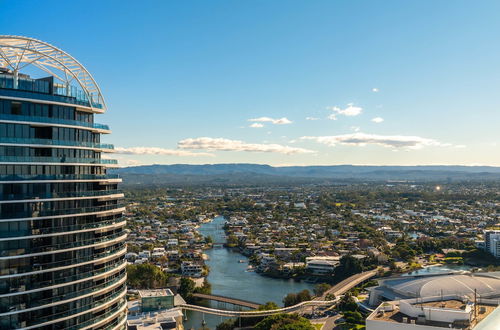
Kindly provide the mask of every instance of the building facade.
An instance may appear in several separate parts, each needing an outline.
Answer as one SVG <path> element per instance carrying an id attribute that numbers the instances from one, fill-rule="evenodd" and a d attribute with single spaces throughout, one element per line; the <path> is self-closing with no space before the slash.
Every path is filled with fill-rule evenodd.
<path id="1" fill-rule="evenodd" d="M 485 239 L 484 244 L 485 250 L 497 258 L 500 258 L 500 230 L 486 230 L 484 233 L 484 237 Z"/>
<path id="2" fill-rule="evenodd" d="M 101 135 L 110 133 L 108 126 L 94 123 L 94 115 L 105 112 L 106 108 L 100 89 L 88 71 L 70 55 L 52 45 L 30 38 L 11 36 L 0 36 L 0 139 L 0 329 L 123 329 L 126 323 L 125 221 L 122 215 L 124 209 L 121 199 L 124 195 L 116 188 L 121 179 L 106 172 L 109 167 L 115 166 L 116 162 L 101 155 L 113 151 L 113 145 L 101 144 Z M 34 79 L 37 70 L 45 75 Z"/>

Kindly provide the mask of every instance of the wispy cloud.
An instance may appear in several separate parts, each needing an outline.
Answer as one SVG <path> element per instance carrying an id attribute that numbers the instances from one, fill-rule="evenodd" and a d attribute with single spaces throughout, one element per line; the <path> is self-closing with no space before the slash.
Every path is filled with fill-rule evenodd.
<path id="1" fill-rule="evenodd" d="M 291 121 L 285 117 L 274 119 L 276 118 L 266 117 L 258 117 L 260 118 L 256 118 L 248 119 L 248 121 L 253 122 L 269 122 L 276 125 L 281 125 L 290 124 L 293 122 Z"/>
<path id="2" fill-rule="evenodd" d="M 356 132 L 356 133 L 332 136 L 305 136 L 300 138 L 303 140 L 312 140 L 325 145 L 332 146 L 339 144 L 356 146 L 377 145 L 385 147 L 400 149 L 402 148 L 411 149 L 420 149 L 426 146 L 439 146 L 444 147 L 453 145 L 446 143 L 442 143 L 432 139 L 415 136 L 389 135 L 365 134 L 367 133 Z"/>
<path id="3" fill-rule="evenodd" d="M 249 125 L 249 127 L 254 128 L 263 128 L 264 126 L 263 124 L 259 123 L 251 123 L 253 124 Z"/>
<path id="4" fill-rule="evenodd" d="M 380 117 L 376 117 L 370 120 L 373 122 L 377 123 L 381 123 L 385 120 L 384 119 Z"/>
<path id="5" fill-rule="evenodd" d="M 304 119 L 312 121 L 318 120 L 321 118 L 313 117 L 307 117 Z"/>
<path id="6" fill-rule="evenodd" d="M 334 112 L 327 117 L 332 120 L 337 120 L 337 116 L 340 115 L 352 117 L 353 116 L 357 116 L 361 114 L 363 109 L 360 107 L 356 106 L 355 107 L 353 103 L 349 103 L 346 108 L 343 109 L 337 106 L 329 107 L 326 108 L 331 111 Z"/>
<path id="7" fill-rule="evenodd" d="M 184 156 L 195 157 L 200 156 L 209 157 L 213 157 L 214 155 L 210 153 L 197 153 L 189 151 L 174 149 L 169 149 L 154 147 L 132 147 L 128 148 L 120 147 L 115 148 L 115 152 L 119 154 L 136 155 L 151 155 L 174 156 Z"/>
<path id="8" fill-rule="evenodd" d="M 380 91 L 379 88 L 372 88 L 372 92 L 375 92 L 376 93 Z"/>
<path id="9" fill-rule="evenodd" d="M 247 143 L 243 141 L 220 138 L 200 137 L 198 138 L 190 138 L 182 140 L 178 142 L 178 147 L 182 149 L 196 149 L 214 151 L 234 151 L 257 152 L 264 152 L 285 154 L 289 155 L 296 154 L 313 153 L 314 151 L 302 148 L 298 148 L 276 144 L 263 144 Z"/>

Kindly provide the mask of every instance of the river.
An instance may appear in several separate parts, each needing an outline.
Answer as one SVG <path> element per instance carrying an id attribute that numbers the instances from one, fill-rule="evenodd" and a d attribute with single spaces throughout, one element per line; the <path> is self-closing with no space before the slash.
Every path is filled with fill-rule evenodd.
<path id="1" fill-rule="evenodd" d="M 214 248 L 204 252 L 208 255 L 209 259 L 206 263 L 210 268 L 210 272 L 207 279 L 212 285 L 212 294 L 221 295 L 261 303 L 272 301 L 281 306 L 283 297 L 290 292 L 296 292 L 306 289 L 312 290 L 314 285 L 309 283 L 277 279 L 262 276 L 254 272 L 247 272 L 248 263 L 248 259 L 239 253 L 225 248 Z M 215 242 L 219 242 L 224 241 L 224 232 L 222 228 L 226 219 L 222 217 L 217 217 L 211 222 L 202 224 L 199 229 L 200 233 L 205 236 L 211 236 Z M 203 317 L 201 313 L 193 312 L 187 312 L 188 320 L 184 322 L 185 329 L 189 329 L 193 328 L 197 329 L 201 328 L 201 324 Z M 206 327 L 213 329 L 224 319 L 219 316 L 205 315 Z M 210 302 L 210 306 L 214 307 L 218 307 L 217 302 Z M 246 261 L 240 264 L 239 260 Z M 227 308 L 231 308 L 229 304 Z"/>

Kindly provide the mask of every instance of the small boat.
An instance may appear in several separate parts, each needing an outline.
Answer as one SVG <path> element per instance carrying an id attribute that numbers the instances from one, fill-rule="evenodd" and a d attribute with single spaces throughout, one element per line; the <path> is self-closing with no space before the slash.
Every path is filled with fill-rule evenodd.
<path id="1" fill-rule="evenodd" d="M 252 265 L 249 265 L 246 270 L 247 272 L 251 272 L 255 271 Z"/>
<path id="2" fill-rule="evenodd" d="M 244 259 L 240 260 L 239 259 L 239 263 L 246 263 L 246 260 L 242 260 Z"/>

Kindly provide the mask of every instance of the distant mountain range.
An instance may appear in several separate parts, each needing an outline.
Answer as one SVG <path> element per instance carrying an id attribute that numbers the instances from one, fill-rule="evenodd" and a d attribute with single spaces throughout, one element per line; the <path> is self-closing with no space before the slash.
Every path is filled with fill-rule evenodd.
<path id="1" fill-rule="evenodd" d="M 422 181 L 451 180 L 455 181 L 462 180 L 500 180 L 500 167 L 482 166 L 366 166 L 344 165 L 322 166 L 300 166 L 274 167 L 269 165 L 249 164 L 214 164 L 198 165 L 176 164 L 174 165 L 151 165 L 128 167 L 115 169 L 111 172 L 122 175 L 126 184 L 199 183 L 247 183 L 251 180 L 256 183 L 261 182 L 268 182 L 277 183 L 283 181 L 292 182 L 314 182 L 328 180 L 365 180 L 376 181 L 399 180 Z"/>

